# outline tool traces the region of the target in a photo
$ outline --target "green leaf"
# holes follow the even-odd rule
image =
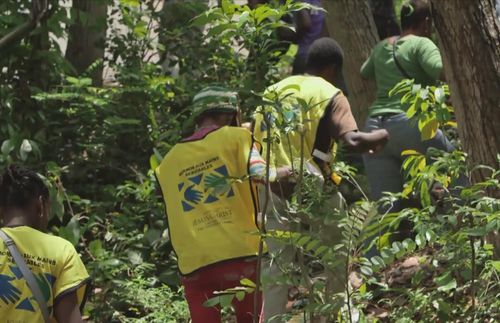
[[[148,33],[147,24],[145,21],[141,21],[133,28],[133,32],[137,37],[142,38],[144,38],[147,34]]]
[[[416,244],[421,248],[425,246],[426,242],[425,237],[422,233],[421,233],[417,234],[417,235],[415,239]]]
[[[381,251],[381,255],[384,261],[384,263],[389,264],[393,262],[394,260],[394,255],[392,251],[393,250],[388,249],[384,249]]]
[[[367,276],[371,276],[373,275],[373,271],[371,267],[365,266],[361,266],[360,269],[361,273],[362,273]]]
[[[420,198],[423,206],[426,207],[430,206],[431,204],[430,195],[427,182],[425,181],[424,180],[421,184],[420,191]],[[418,242],[417,243],[418,245]]]
[[[254,282],[247,278],[244,278],[240,280],[240,283],[241,285],[253,288],[256,288],[256,284]]]
[[[243,291],[237,291],[235,295],[235,296],[238,301],[242,301],[245,297],[246,293]]]
[[[248,11],[244,11],[240,16],[238,20],[238,25],[237,23],[238,28],[240,28],[248,21],[249,17],[249,13]]]
[[[89,243],[89,250],[92,255],[97,258],[101,257],[104,253],[104,249],[103,249],[101,240],[94,240]]]
[[[371,258],[371,261],[376,267],[381,268],[385,267],[385,263],[384,259],[383,259],[379,256],[375,256]]]
[[[220,305],[223,309],[224,308],[230,307],[233,300],[234,296],[233,294],[222,294],[224,295],[219,295],[219,299]]]
[[[408,252],[409,253],[413,252],[416,248],[416,245],[414,241],[408,238],[404,240],[402,244]]]
[[[32,146],[29,140],[27,139],[23,139],[19,151],[21,159],[24,161],[27,159],[28,155],[32,150]]]
[[[77,217],[72,217],[71,219],[65,227],[61,227],[59,231],[59,235],[63,238],[69,241],[74,245],[77,245],[79,240],[80,240],[81,235],[81,231],[79,223],[76,218]]]
[[[437,87],[434,93],[435,98],[437,103],[441,104],[445,102],[446,101],[446,97],[445,90],[441,87]]]
[[[140,1],[138,0],[120,0],[120,3],[123,5],[133,7],[139,7],[140,5]]]
[[[214,297],[209,299],[203,303],[203,306],[206,307],[213,307],[219,305],[220,301],[220,296],[216,296]]]
[[[415,150],[404,150],[401,154],[401,156],[416,155],[422,155],[421,153]]]
[[[141,124],[141,120],[137,119],[126,118],[122,118],[117,116],[113,116],[106,118],[104,121],[104,123],[112,126],[123,125],[139,125]]]
[[[446,292],[451,290],[456,289],[457,285],[456,279],[451,276],[450,272],[446,272],[444,275],[437,277],[434,279],[435,283],[439,286],[438,289],[440,291]]]
[[[490,261],[487,263],[493,267],[496,271],[500,273],[500,261]]]
[[[419,128],[421,132],[421,139],[425,141],[434,138],[437,132],[439,125],[439,124],[438,120],[434,117],[435,118],[427,118],[422,123],[420,119],[419,124]]]
[[[303,246],[311,240],[312,239],[308,236],[304,236],[302,237],[296,242],[297,246],[303,247],[301,246]]]
[[[12,140],[8,139],[6,140],[4,140],[2,144],[1,149],[2,154],[7,155],[15,149],[15,146]]]
[[[159,163],[157,159],[155,154],[152,154],[149,159],[150,164],[150,168],[151,170],[155,170],[159,165]]]
[[[128,251],[127,255],[129,260],[131,264],[135,265],[139,265],[143,263],[143,259],[140,253],[136,251]]]

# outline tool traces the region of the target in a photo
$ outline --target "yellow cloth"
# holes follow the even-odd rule
[[[59,237],[50,235],[26,226],[1,228],[15,243],[38,282],[41,290],[46,300],[49,310],[52,314],[52,321],[56,322],[53,316],[53,307],[60,297],[76,290],[79,304],[84,306],[86,291],[90,279],[82,261],[71,243]],[[21,273],[11,256],[4,242],[0,240],[0,322],[32,323],[43,322],[43,317],[38,304]]]
[[[254,140],[250,132],[246,129],[234,127],[222,127],[207,134],[203,139],[179,143],[173,147],[156,170],[156,175],[161,187],[165,201],[171,239],[174,250],[177,255],[179,269],[182,274],[188,274],[200,268],[225,260],[257,255],[260,238],[256,222],[257,208],[255,186],[248,180],[249,159]],[[228,177],[242,180],[231,182]],[[215,179],[216,185],[208,184]]]
[[[288,124],[301,123],[304,134],[304,155],[305,161],[312,161],[312,154],[319,122],[332,99],[332,98],[341,91],[322,78],[308,75],[296,75],[287,78],[267,88],[265,94],[266,99],[271,101],[270,105],[273,111],[272,118],[273,125],[272,136],[277,136],[280,140],[272,142],[271,155],[271,166],[276,167],[297,165],[300,159],[301,143],[300,129],[282,129],[275,131],[279,127],[284,128]],[[261,111],[257,111],[254,116],[255,120],[254,134],[256,139],[263,143],[264,151],[267,146],[266,140],[267,136],[266,128]],[[273,102],[277,98],[281,98],[282,105],[277,107]],[[267,109],[270,107],[263,107],[259,109]],[[335,149],[331,149],[334,155]],[[289,120],[295,118],[293,122]],[[263,151],[263,156],[267,155]]]

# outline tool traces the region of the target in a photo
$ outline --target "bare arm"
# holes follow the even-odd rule
[[[371,132],[370,133],[354,131],[350,131],[342,135],[340,139],[343,141],[350,151],[361,153],[367,153],[365,152],[374,153],[380,151],[384,147],[387,142],[389,137],[387,130],[383,129],[379,129]]]
[[[356,122],[352,114],[348,100],[344,95],[340,94],[333,98],[332,103],[332,108],[329,120],[329,125],[331,138],[343,141],[347,149],[351,151],[361,153],[378,151],[384,147],[388,139],[388,132],[384,129],[379,130],[368,133],[358,131]]]
[[[82,323],[84,322],[81,315],[77,299],[76,292],[72,292],[66,295],[65,295],[56,303],[55,308],[55,315],[57,322],[64,323]]]

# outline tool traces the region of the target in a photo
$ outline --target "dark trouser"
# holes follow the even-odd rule
[[[247,278],[256,283],[257,261],[254,257],[253,259],[239,259],[231,260],[208,266],[199,270],[192,274],[181,277],[182,283],[185,289],[185,294],[189,307],[192,323],[221,323],[221,311],[220,307],[207,307],[203,306],[204,301],[216,296],[213,292],[241,286],[240,279]],[[245,295],[244,299],[240,301],[234,298],[232,305],[234,307],[238,323],[253,323],[254,293]],[[258,302],[258,314],[260,317],[262,310],[262,296],[259,291]]]
[[[415,150],[423,154],[431,147],[449,152],[453,151],[454,147],[439,129],[433,139],[421,141],[421,135],[416,122],[408,120],[405,113],[400,114],[386,115],[377,116],[368,118],[365,127],[365,131],[369,132],[378,129],[386,129],[389,133],[389,141],[382,151],[375,154],[364,154],[363,159],[371,190],[371,198],[376,201],[383,196],[383,192],[397,193],[402,191],[405,181],[402,169],[402,165],[406,157],[400,154],[406,150]],[[391,236],[396,240],[402,240],[410,234],[411,228],[409,221],[403,221],[398,229],[398,234]],[[382,213],[389,212],[397,212],[406,207],[401,200],[394,203],[391,208],[382,208],[378,211]],[[366,255],[369,258],[377,254],[377,249],[371,248]],[[367,241],[365,245],[369,245],[371,241]],[[386,232],[380,232],[381,235]]]
[[[400,154],[406,150],[415,150],[423,154],[431,147],[449,152],[453,151],[454,147],[439,129],[433,139],[422,141],[420,132],[416,123],[408,120],[405,113],[398,114],[369,117],[366,123],[365,131],[369,132],[378,129],[386,129],[389,133],[389,141],[381,152],[374,154],[364,154],[363,158],[371,190],[371,195],[372,199],[377,200],[381,198],[383,192],[390,192],[395,193],[403,191],[404,177],[402,170],[402,165],[406,157]],[[396,204],[391,211],[399,211],[402,207]]]

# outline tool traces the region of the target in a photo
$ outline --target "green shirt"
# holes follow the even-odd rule
[[[389,92],[397,83],[406,78],[396,65],[393,58],[393,45],[387,39],[378,43],[367,60],[361,68],[361,75],[367,79],[375,79],[377,86],[377,96],[375,101],[371,106],[369,110],[369,116],[373,116],[388,113],[397,113],[404,112],[408,107],[402,106],[400,100],[403,95],[396,95],[389,97]],[[408,35],[398,39],[396,47],[396,56],[400,64],[409,76],[416,80],[415,82],[424,86],[430,85],[434,84],[441,74],[442,68],[442,59],[438,48],[429,38],[412,35]]]

